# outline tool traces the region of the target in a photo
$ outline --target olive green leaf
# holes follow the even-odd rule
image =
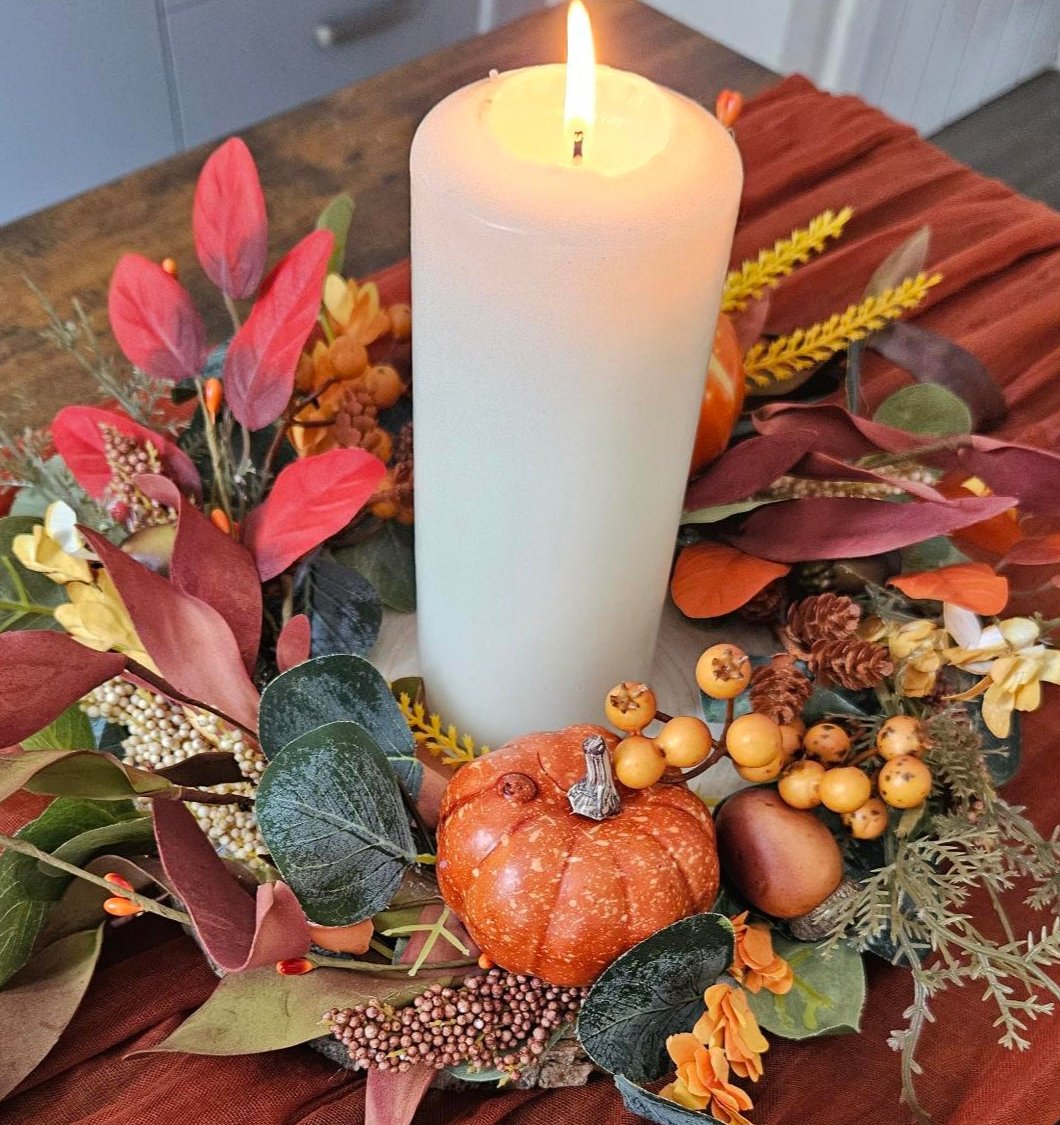
[[[0,1098],[5,1097],[48,1055],[78,1007],[91,979],[102,943],[102,924],[92,929],[71,934],[42,949],[0,992],[0,1026],[17,1030],[17,1034],[6,1035],[4,1049],[0,1054]]]
[[[619,1074],[613,1079],[627,1109],[639,1116],[658,1125],[718,1125],[722,1125],[716,1118],[705,1112],[693,1111],[663,1098],[632,1083],[623,1075]]]
[[[412,530],[391,520],[385,521],[377,533],[360,543],[333,551],[336,561],[359,572],[376,588],[384,605],[398,612],[413,612],[416,605],[414,543]]]
[[[165,1040],[142,1053],[173,1052],[220,1056],[257,1053],[287,1048],[327,1034],[322,1017],[329,1009],[351,1007],[373,1000],[401,1007],[440,979],[436,976],[413,980],[401,974],[375,975],[338,969],[320,968],[311,973],[285,977],[269,966],[224,976],[210,997]]]
[[[865,998],[865,973],[861,955],[848,946],[840,944],[825,952],[820,944],[796,942],[774,930],[772,935],[774,951],[790,963],[794,974],[794,985],[786,995],[775,995],[763,989],[758,994],[746,992],[749,1005],[762,1028],[782,1037],[799,1040],[823,1035],[858,1032]]]
[[[14,556],[12,544],[16,535],[29,534],[41,520],[28,516],[8,516],[0,520],[0,632],[11,630],[59,628],[53,617],[53,609],[67,600],[63,587],[53,582],[44,575],[26,570]]]
[[[172,783],[154,773],[125,764],[111,754],[86,749],[82,750],[42,750],[20,751],[0,756],[0,801],[22,788],[40,794],[83,798],[103,801],[124,799],[146,793],[155,793],[174,788]]]
[[[311,919],[321,925],[349,925],[385,909],[398,888],[406,871],[416,862],[417,853],[396,778],[387,758],[368,732],[353,722],[334,722],[298,737],[273,758],[260,783],[254,811],[273,861]]]
[[[734,516],[747,513],[769,504],[783,502],[781,499],[749,499],[731,503],[691,510],[687,510],[682,513],[681,520],[682,525],[697,524],[710,524],[719,522]]]
[[[671,1068],[664,1044],[668,1036],[689,1030],[703,1012],[703,992],[730,968],[733,956],[734,942],[732,923],[721,914],[707,913],[687,917],[645,939],[614,961],[595,982],[585,1000],[578,1019],[577,1034],[592,1061],[612,1073],[625,1075],[635,1083],[659,1079]]]
[[[96,743],[89,719],[80,708],[75,704],[62,713],[46,728],[24,740],[21,744],[24,750],[65,750],[88,749],[95,747]]]
[[[263,752],[270,758],[299,736],[329,723],[352,722],[363,728],[382,751],[413,797],[418,793],[424,766],[415,758],[415,742],[386,680],[368,661],[354,655],[336,654],[313,659],[288,670],[269,683],[263,692],[259,714],[259,734]]]
[[[53,904],[61,897],[70,877],[46,873],[35,858],[6,850],[0,857],[0,987],[5,983],[26,961]],[[39,817],[19,830],[16,835],[50,854],[68,841],[91,830],[139,816],[130,802],[99,802],[60,798],[49,805]]]
[[[878,407],[872,419],[876,422],[913,433],[936,436],[971,433],[973,428],[971,411],[965,402],[950,390],[936,383],[920,383],[902,388],[891,395]]]
[[[344,267],[347,241],[355,209],[355,201],[347,194],[343,193],[332,199],[325,207],[318,217],[316,223],[316,229],[330,230],[334,236],[333,250],[328,263],[328,272],[342,274]]]

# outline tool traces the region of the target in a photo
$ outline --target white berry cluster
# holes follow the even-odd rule
[[[231,752],[247,781],[209,787],[213,792],[253,794],[267,763],[259,748],[239,730],[233,730],[212,714],[173,702],[161,695],[117,677],[98,687],[81,701],[82,710],[91,718],[100,718],[125,728],[128,733],[122,744],[126,761],[137,767],[154,770],[172,766],[194,755],[211,751]],[[189,807],[216,847],[237,860],[251,861],[265,849],[252,811],[242,810],[233,805],[206,805],[189,802]]]

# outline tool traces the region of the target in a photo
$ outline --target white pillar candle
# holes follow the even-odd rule
[[[604,694],[615,681],[647,677],[663,607],[687,474],[742,185],[741,161],[731,135],[703,107],[635,75],[588,61],[589,81],[573,87],[566,107],[568,66],[550,64],[492,76],[450,95],[430,112],[417,132],[412,149],[412,281],[414,312],[415,482],[419,652],[431,707],[492,746],[519,733],[601,719]]]

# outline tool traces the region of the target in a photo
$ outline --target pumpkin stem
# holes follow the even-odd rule
[[[573,813],[596,820],[603,820],[621,813],[621,799],[613,778],[610,759],[605,742],[601,736],[593,735],[583,741],[583,749],[586,765],[586,775],[568,790],[568,799]]]

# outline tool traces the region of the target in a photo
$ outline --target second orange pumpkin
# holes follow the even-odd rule
[[[692,476],[725,450],[744,404],[746,388],[743,361],[743,351],[731,318],[723,313],[719,315],[700,413],[690,472]]]

